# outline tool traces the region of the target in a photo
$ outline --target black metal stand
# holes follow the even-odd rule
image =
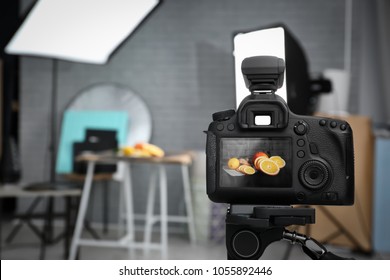
[[[35,208],[39,205],[43,197],[36,197],[25,214],[13,215],[14,218],[19,219],[19,223],[15,226],[5,239],[5,243],[11,243],[17,233],[21,228],[24,222],[36,235],[40,241],[39,259],[45,259],[46,253],[46,245],[58,243],[62,238],[64,241],[64,259],[68,259],[70,241],[76,218],[78,206],[78,199],[69,195],[63,197],[66,203],[65,212],[55,212],[33,213]],[[48,221],[55,218],[64,218],[65,231],[54,238],[48,239],[48,233],[52,233],[47,228],[49,224]],[[32,218],[44,219],[44,225],[42,229],[38,227],[32,222]],[[0,239],[2,242],[2,223],[0,223]],[[0,208],[0,221],[2,216],[2,212]],[[1,254],[2,244],[0,244],[0,256]],[[0,206],[2,201],[4,199],[0,199]]]
[[[308,255],[311,259],[318,260],[340,260],[344,258],[337,256],[330,252],[320,243],[314,239],[298,233],[289,231],[285,229],[286,226],[295,225],[315,224],[315,209],[309,208],[294,208],[290,206],[269,206],[231,205],[226,216],[226,237],[227,259],[259,259],[264,252],[267,246],[273,242],[281,240],[288,240],[295,244],[301,245],[303,252]]]
[[[58,215],[54,213],[54,196],[48,196],[46,205],[45,214],[41,215],[34,213],[35,209],[42,200],[43,197],[39,197],[35,198],[24,215],[20,217],[20,223],[12,229],[11,233],[6,237],[6,243],[10,243],[21,228],[23,222],[27,224],[38,237],[41,241],[40,248],[40,259],[44,259],[46,245],[55,243],[64,236],[65,246],[70,243],[69,240],[72,232],[68,232],[70,226],[68,222],[68,213],[72,210],[68,207],[71,207],[70,197],[66,197],[66,205],[65,214]],[[57,190],[63,188],[74,188],[75,186],[69,184],[57,182],[55,169],[57,136],[57,101],[58,95],[57,91],[58,77],[58,60],[53,58],[52,77],[52,90],[50,110],[50,117],[49,121],[50,127],[50,132],[49,145],[48,149],[50,158],[49,163],[50,172],[48,181],[29,184],[23,188],[26,190],[39,193],[39,192],[49,190]],[[58,236],[54,236],[54,227],[53,222],[55,217],[65,217],[65,231]],[[42,218],[44,222],[42,230],[35,226],[31,221],[32,218]],[[69,249],[65,247],[65,259]]]
[[[34,183],[29,185],[24,188],[27,190],[35,191],[47,190],[51,190],[56,189],[57,185],[56,178],[55,164],[56,160],[56,155],[57,133],[57,104],[58,94],[57,90],[58,86],[58,60],[53,58],[52,63],[52,81],[51,90],[52,88],[50,111],[50,117],[49,122],[50,126],[49,151],[49,157],[50,155],[49,165],[50,170],[49,177],[49,181],[45,182]],[[50,203],[48,203],[48,208],[52,207],[53,202],[51,197],[50,199]]]

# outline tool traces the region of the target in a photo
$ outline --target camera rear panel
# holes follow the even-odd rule
[[[270,129],[263,127],[259,130],[253,129],[246,129],[239,125],[236,114],[214,121],[209,125],[207,144],[207,189],[210,199],[216,202],[222,202],[236,204],[254,204],[277,205],[304,204],[329,205],[346,205],[353,204],[354,196],[354,172],[352,130],[346,122],[338,120],[304,116],[299,116],[289,112],[288,122],[284,128]]]

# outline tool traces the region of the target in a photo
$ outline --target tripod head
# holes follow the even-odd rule
[[[314,239],[298,233],[289,231],[285,229],[286,226],[295,225],[315,224],[315,209],[309,208],[294,208],[290,206],[270,206],[230,205],[226,217],[226,243],[228,259],[259,259],[264,252],[267,246],[273,242],[285,239],[302,246],[303,251],[312,259],[344,259],[333,254],[327,251],[323,245]]]

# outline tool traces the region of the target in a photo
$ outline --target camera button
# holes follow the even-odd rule
[[[297,153],[297,155],[299,158],[303,158],[305,156],[305,152],[303,150],[299,150]]]
[[[338,200],[338,194],[335,192],[325,192],[327,193],[323,193],[322,196],[322,200],[327,201],[334,201]]]
[[[335,121],[331,121],[330,125],[332,128],[336,128],[337,126],[337,122]]]
[[[300,121],[294,125],[294,130],[297,135],[304,135],[307,131],[307,126],[304,122]]]
[[[318,148],[316,144],[315,143],[311,143],[309,144],[310,152],[313,154],[318,154]]]
[[[216,126],[217,130],[222,131],[224,129],[224,125],[221,123],[217,124],[217,128]]]
[[[235,129],[235,125],[232,123],[227,126],[227,127],[229,131],[233,131]]]
[[[323,119],[319,121],[319,123],[321,126],[325,126],[327,122],[327,121]]]
[[[297,200],[299,201],[303,201],[305,198],[306,197],[304,193],[302,192],[298,192],[296,195]]]
[[[345,124],[341,124],[340,127],[341,130],[344,131],[347,129],[347,125]]]
[[[305,140],[303,139],[299,139],[298,141],[297,139],[297,144],[299,147],[303,147],[305,144]]]

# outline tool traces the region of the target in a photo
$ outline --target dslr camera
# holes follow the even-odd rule
[[[352,129],[348,123],[342,120],[294,114],[283,99],[274,92],[283,85],[285,64],[282,59],[271,56],[257,56],[244,59],[241,66],[246,85],[251,94],[242,101],[237,110],[230,110],[214,113],[207,132],[207,194],[212,201],[232,204],[275,205],[309,204],[316,205],[351,205],[354,201],[354,158]]]

